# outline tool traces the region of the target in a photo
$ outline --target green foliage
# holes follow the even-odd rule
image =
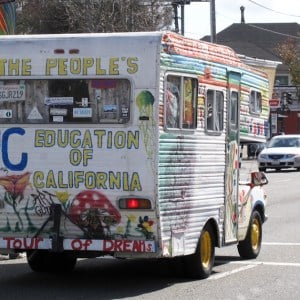
[[[300,46],[296,40],[291,38],[290,38],[285,41],[277,46],[276,51],[280,58],[282,59],[283,63],[287,65],[289,69],[289,72],[292,78],[292,83],[297,86],[299,86],[300,84],[300,50]]]

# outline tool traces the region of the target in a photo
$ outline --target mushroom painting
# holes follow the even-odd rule
[[[68,210],[68,214],[73,223],[87,230],[90,236],[94,238],[107,238],[111,237],[111,233],[110,228],[114,225],[119,224],[121,220],[121,216],[119,212],[111,203],[107,197],[103,194],[97,191],[90,191],[86,190],[79,193],[72,201]]]

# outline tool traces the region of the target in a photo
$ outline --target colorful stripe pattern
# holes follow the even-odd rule
[[[4,4],[0,4],[0,35],[5,35],[14,34],[15,32],[15,25],[16,17],[15,4],[13,3],[8,3]]]
[[[243,63],[232,49],[223,45],[213,44],[198,40],[189,39],[171,32],[166,32],[162,38],[161,61],[161,65],[175,71],[189,73],[198,75],[198,79],[201,86],[215,86],[216,88],[223,89],[224,93],[230,89],[239,89],[241,93],[240,106],[240,134],[241,140],[250,141],[265,142],[269,129],[268,121],[269,111],[268,79],[266,74],[259,70],[249,66]],[[261,113],[253,113],[249,112],[250,94],[252,90],[260,92],[262,97],[261,109]],[[240,83],[227,77],[230,72],[241,74]]]

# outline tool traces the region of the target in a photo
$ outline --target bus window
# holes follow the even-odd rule
[[[196,128],[196,108],[197,92],[198,82],[196,78],[192,78],[174,75],[168,75],[167,78],[165,96],[165,108],[166,106],[165,121],[166,127],[172,129],[191,129]]]
[[[183,125],[182,123],[183,128],[195,128],[196,122],[196,105],[197,85],[197,81],[193,78],[184,78],[184,85],[183,106]]]
[[[261,113],[262,109],[262,96],[260,92],[256,91],[251,91],[250,96],[250,113],[259,114]]]
[[[208,132],[218,132],[216,133],[223,131],[224,125],[223,123],[224,119],[223,114],[224,116],[224,97],[223,92],[218,91],[214,90],[209,90],[207,91],[206,104],[206,128]]]
[[[239,95],[237,91],[231,91],[230,100],[230,115],[229,120],[230,118],[230,124],[232,129],[237,129],[238,125],[238,111]]]
[[[179,103],[181,93],[180,90],[180,77],[176,76],[168,76],[167,80],[166,97],[166,126],[169,128],[179,128],[179,114],[180,110]]]
[[[87,123],[112,123],[121,124],[129,122],[130,114],[131,85],[128,79],[52,79],[50,80],[8,80],[0,81],[0,123],[5,124],[10,124],[17,123],[21,124],[66,123],[82,124]]]

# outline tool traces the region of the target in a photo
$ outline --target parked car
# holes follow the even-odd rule
[[[279,135],[271,138],[267,144],[265,149],[261,151],[257,158],[259,171],[266,171],[267,168],[272,169],[279,170],[284,169],[295,168],[300,172],[300,135]]]
[[[250,158],[256,158],[265,147],[266,146],[265,143],[251,143],[247,145],[247,157]]]

